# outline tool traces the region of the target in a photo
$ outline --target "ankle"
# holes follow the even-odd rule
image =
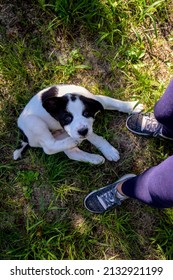
[[[117,187],[117,191],[122,195],[124,195],[123,191],[122,193],[122,188],[123,182],[122,182],[118,184]]]
[[[117,189],[117,197],[121,199],[125,199],[128,197],[122,192],[122,188],[123,182],[122,182],[118,184]]]

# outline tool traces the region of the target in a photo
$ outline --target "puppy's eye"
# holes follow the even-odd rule
[[[69,124],[72,120],[73,118],[71,114],[69,113],[65,113],[63,117],[63,120],[64,124]]]
[[[89,118],[91,116],[87,110],[84,110],[83,112],[83,116],[87,118]]]

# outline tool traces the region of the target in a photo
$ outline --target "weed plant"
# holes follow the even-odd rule
[[[20,161],[13,161],[12,154],[16,147],[19,136],[16,122],[19,114],[30,98],[41,89],[52,84],[71,83],[84,86],[95,94],[101,94],[124,100],[138,100],[145,105],[145,111],[152,111],[154,105],[166,88],[171,78],[173,65],[172,49],[173,47],[172,18],[173,8],[172,1],[154,0],[81,0],[77,1],[71,0],[3,1],[1,5],[0,46],[1,55],[0,68],[1,91],[0,96],[0,141],[1,145],[0,162],[0,259],[43,259],[47,260],[62,259],[173,259],[172,241],[173,211],[153,209],[137,201],[128,199],[119,207],[102,215],[92,215],[84,209],[83,200],[88,192],[113,182],[126,173],[139,173],[151,166],[157,164],[172,154],[172,143],[158,139],[144,139],[131,134],[125,127],[126,115],[118,112],[105,112],[104,116],[98,115],[94,127],[95,131],[119,149],[121,158],[118,162],[107,162],[99,166],[71,161],[62,153],[50,156],[45,155],[41,149],[30,149]],[[83,142],[80,148],[95,153],[99,152],[88,143]]]

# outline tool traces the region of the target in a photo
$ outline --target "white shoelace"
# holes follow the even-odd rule
[[[160,131],[161,126],[154,117],[152,120],[150,117],[144,116],[142,120],[141,131],[147,130],[151,132],[151,133],[153,132],[155,136],[158,135],[158,134]]]
[[[105,193],[101,195],[98,195],[97,197],[100,203],[105,210],[110,207],[114,205],[115,204],[119,204],[117,205],[121,204],[121,200],[122,201],[128,197],[122,195],[115,189],[116,190],[112,190],[108,191]]]

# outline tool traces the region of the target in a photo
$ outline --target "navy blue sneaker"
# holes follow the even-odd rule
[[[166,139],[173,140],[173,138],[167,136],[162,133],[163,125],[159,123],[156,119],[154,115],[154,113],[136,113],[129,116],[126,121],[126,127],[132,132],[138,135],[144,136],[161,137]]]
[[[114,183],[109,185],[93,191],[86,196],[84,200],[84,205],[86,209],[93,213],[99,214],[104,213],[104,212],[121,204],[123,200],[127,199],[127,196],[123,195],[122,195],[118,192],[117,187],[119,184],[120,183],[125,181],[136,176],[135,174],[126,174],[117,181]]]

